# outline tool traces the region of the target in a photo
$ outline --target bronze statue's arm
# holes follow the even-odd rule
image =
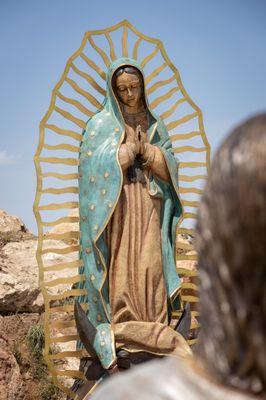
[[[136,156],[139,152],[140,148],[140,144],[133,128],[128,125],[129,124],[125,124],[126,133],[126,137],[127,137],[126,143],[122,144],[119,149],[118,156],[119,162],[122,169],[124,171],[130,166],[133,164]]]
[[[118,154],[118,157],[120,165],[123,171],[127,169],[129,166],[133,164],[136,154],[136,149],[134,143],[125,143],[120,146]]]
[[[144,163],[143,165],[152,170],[154,174],[155,174],[160,178],[165,181],[169,182],[170,180],[170,176],[166,162],[163,154],[159,147],[152,145],[148,143],[145,143],[144,147],[144,151],[143,155]]]

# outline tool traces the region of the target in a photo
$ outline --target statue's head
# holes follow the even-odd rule
[[[198,348],[198,354],[208,370],[222,383],[256,394],[266,392],[265,375],[266,358],[263,353],[265,326],[264,303],[265,277],[265,238],[266,226],[265,207],[266,185],[266,113],[249,120],[234,130],[224,142],[215,156],[210,175],[199,210],[197,230],[197,241],[201,287],[201,330]]]
[[[136,68],[132,66],[122,66],[116,70],[113,76],[112,83],[113,88],[114,92],[120,103],[128,107],[133,108],[139,107],[142,103],[143,93],[143,78],[141,72]]]

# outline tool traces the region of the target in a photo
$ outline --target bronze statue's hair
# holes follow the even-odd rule
[[[221,146],[214,158],[210,175],[199,210],[196,245],[199,256],[201,311],[201,331],[197,350],[198,356],[212,376],[221,383],[254,394],[266,393],[265,380],[265,371],[266,361],[264,335],[266,331],[265,320],[265,243],[266,223],[265,208],[266,186],[266,114],[262,114],[248,120],[233,131]]]

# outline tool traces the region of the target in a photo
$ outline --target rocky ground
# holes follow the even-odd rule
[[[38,267],[35,256],[37,245],[37,238],[29,232],[23,221],[17,217],[9,215],[4,211],[0,210],[0,400],[64,400],[66,396],[53,385],[43,359],[42,353],[44,342],[44,332],[43,328],[44,314],[44,302],[39,286]],[[48,263],[59,263],[72,261],[69,255],[55,255],[50,253],[46,255]],[[180,262],[180,268],[195,269],[196,265],[195,261],[188,260]],[[47,247],[65,247],[65,242],[48,239]],[[192,238],[185,235],[179,235],[178,241],[184,243],[184,247],[192,243]],[[62,233],[68,228],[63,224],[53,233]],[[67,365],[68,369],[76,369],[79,363],[76,359],[76,365]],[[190,251],[179,249],[177,253],[194,254]],[[62,343],[62,350],[72,350],[64,347],[67,345]],[[54,279],[57,277],[55,273],[50,279]]]
[[[35,257],[37,238],[29,232],[24,223],[17,217],[9,215],[0,209],[0,400],[41,400],[64,399],[65,397],[52,383],[42,355],[44,340],[43,320],[44,316],[44,305],[38,282],[38,268]]]

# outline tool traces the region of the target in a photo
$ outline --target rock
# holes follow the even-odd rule
[[[175,264],[177,264],[177,268],[179,268],[186,269],[190,271],[195,270],[197,270],[197,261],[193,260],[180,260]]]
[[[5,245],[0,252],[0,312],[39,312],[43,311],[44,305],[43,299],[39,285],[39,270],[36,259],[37,240],[25,240],[27,241],[12,242]],[[77,260],[77,253],[73,253],[64,255],[60,255],[53,253],[49,253],[42,256],[46,266]],[[69,270],[53,271],[46,274],[45,280],[51,280],[63,275],[68,276],[73,276],[78,272],[74,269],[67,269]],[[50,240],[45,240],[46,247],[61,248],[67,246],[63,241]],[[63,285],[51,287],[49,292],[53,294],[59,293],[71,287],[70,283],[69,285]]]
[[[185,233],[186,234],[182,233],[177,235],[179,243],[180,242],[186,243],[190,244],[193,244],[194,242],[194,237],[192,235]]]
[[[53,228],[45,233],[45,235],[48,239],[50,234],[60,234],[71,231],[79,231],[79,222],[75,222],[73,223],[62,223],[58,225],[57,225]],[[79,209],[77,208],[72,210],[69,212],[68,217],[79,217]],[[72,241],[75,242],[75,240]]]
[[[176,251],[177,255],[183,254],[187,254],[187,252],[193,249],[194,239],[191,235],[187,234],[178,234],[176,238]]]
[[[66,358],[63,358],[62,361],[63,362],[60,366],[60,370],[79,370],[80,363],[80,359],[75,357],[70,357]],[[71,342],[59,343],[56,344],[57,350],[59,352],[72,351],[76,351],[76,342],[72,341]],[[76,379],[66,376],[61,376],[63,377],[59,377],[60,382],[66,387],[70,388],[73,384],[75,380]]]
[[[0,335],[0,400],[26,400],[25,386],[22,379],[19,366],[13,354],[8,348],[8,340],[2,335]]]
[[[178,234],[177,237],[177,245],[176,243],[177,251],[177,268],[180,268],[189,270],[189,271],[198,269],[197,268],[197,261],[195,260],[191,260],[181,259],[186,257],[182,257],[184,256],[196,256],[197,254],[193,247],[194,242],[194,238],[191,235],[187,234]]]
[[[0,210],[0,232],[28,232],[28,230],[26,226],[20,218],[7,214],[4,210]]]
[[[0,209],[0,249],[8,243],[13,242],[18,242],[22,241],[36,238],[27,228],[21,219],[15,216],[11,216],[4,211]]]

